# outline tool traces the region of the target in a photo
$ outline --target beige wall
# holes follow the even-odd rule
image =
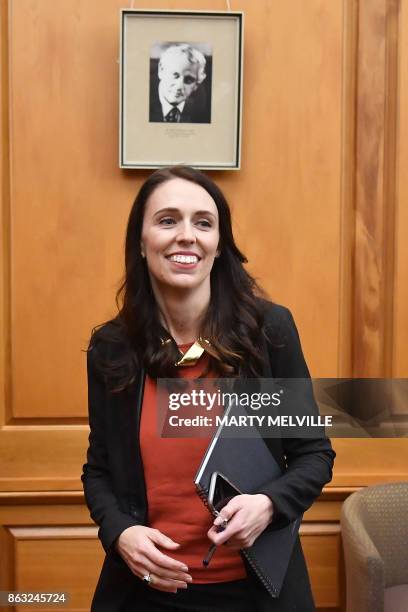
[[[91,572],[82,583],[66,583],[75,595],[71,609],[86,609],[102,553],[83,504],[79,476],[86,446],[86,385],[83,352],[92,326],[114,314],[114,293],[122,271],[123,240],[127,216],[135,193],[148,172],[118,169],[118,12],[124,3],[112,0],[50,0],[1,0],[1,167],[2,242],[0,284],[0,454],[0,551],[0,588],[35,588],[30,568],[33,539],[45,553],[63,538],[67,556]],[[249,268],[274,299],[292,308],[307,358],[313,376],[408,376],[408,250],[405,238],[408,228],[406,168],[408,164],[408,14],[407,3],[394,0],[294,0],[290,2],[232,0],[232,9],[245,11],[242,171],[212,173],[231,203],[237,240],[249,260]],[[320,609],[341,606],[343,587],[338,519],[342,500],[356,487],[383,481],[407,478],[407,440],[336,440],[337,460],[333,483],[305,517],[302,536]],[[143,8],[201,9],[195,2],[144,1]],[[225,10],[224,1],[208,0],[204,9]],[[59,564],[52,564],[58,582]]]

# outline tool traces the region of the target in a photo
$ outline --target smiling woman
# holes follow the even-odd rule
[[[142,364],[146,366],[149,375],[157,377],[178,377],[177,363],[181,360],[179,346],[203,338],[207,339],[206,350],[212,371],[219,376],[233,375],[260,376],[262,371],[262,359],[259,351],[261,340],[259,332],[263,319],[263,307],[258,297],[264,294],[241,264],[247,261],[236,245],[233,237],[230,210],[225,198],[218,186],[203,173],[186,166],[178,166],[155,171],[142,186],[131,210],[127,227],[125,253],[125,278],[116,298],[122,303],[119,316],[97,334],[93,340],[97,341],[102,336],[114,343],[120,343],[124,332],[129,344],[129,353],[123,355],[112,364],[98,358],[98,348],[93,351],[98,364],[108,377],[108,384],[118,391],[126,388]]]
[[[93,612],[188,610],[196,612],[247,612],[256,610],[314,610],[313,599],[299,539],[297,539],[279,599],[273,599],[238,552],[249,547],[266,528],[277,529],[292,522],[309,507],[330,478],[334,455],[328,439],[266,439],[268,448],[284,474],[253,493],[234,496],[221,511],[221,519],[229,525],[221,534],[196,494],[193,479],[209,441],[201,438],[162,438],[157,434],[156,378],[254,377],[309,378],[294,321],[287,309],[267,301],[258,285],[242,265],[247,261],[234,242],[229,207],[219,187],[204,174],[189,167],[174,167],[155,171],[141,187],[130,213],[125,246],[125,279],[118,293],[119,315],[94,330],[88,350],[88,374],[90,435],[87,459],[82,476],[86,500],[93,519],[100,526],[99,536],[107,553],[92,604]],[[210,543],[222,544],[208,568],[202,562]]]
[[[219,254],[219,224],[217,207],[213,199],[203,187],[185,179],[175,177],[157,187],[148,200],[142,227],[141,254],[146,260],[153,291],[156,295],[162,297],[163,292],[179,289],[184,289],[190,293],[194,291],[194,301],[200,305],[200,309],[207,308],[210,294],[210,275],[215,259]],[[181,338],[187,343],[191,338]],[[165,309],[162,298],[160,306]]]

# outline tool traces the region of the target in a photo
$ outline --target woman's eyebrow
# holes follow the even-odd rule
[[[176,207],[166,207],[161,209],[154,214],[154,218],[155,216],[165,213],[180,213],[180,209]],[[215,220],[216,216],[213,213],[207,210],[200,210],[194,212],[194,216],[203,215],[207,215],[213,217]]]
[[[193,214],[198,215],[205,215],[210,216],[214,218],[216,218],[216,216],[211,212],[207,210],[201,210],[203,211],[198,211]]]
[[[179,209],[175,207],[166,207],[157,211],[154,215],[154,216],[168,212],[179,212]]]

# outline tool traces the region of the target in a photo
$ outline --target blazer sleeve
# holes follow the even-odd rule
[[[88,394],[88,406],[90,431],[89,438],[89,445],[87,453],[87,461],[83,466],[83,472],[81,478],[83,485],[86,503],[90,511],[91,517],[99,527],[98,535],[106,552],[114,550],[113,546],[117,538],[126,528],[140,524],[131,515],[124,512],[120,509],[118,500],[113,490],[110,476],[107,441],[106,422],[106,387],[102,378],[97,373],[94,366],[92,348],[87,354]]]
[[[281,477],[267,484],[257,492],[265,494],[271,499],[274,509],[274,517],[270,528],[281,528],[293,521],[308,509],[320,494],[324,485],[332,480],[332,469],[335,455],[329,439],[325,437],[320,439],[302,438],[282,438],[283,449],[287,468]],[[292,378],[305,379],[306,387],[306,400],[311,403],[313,411],[318,415],[318,408],[314,398],[310,375],[303,354],[297,329],[290,311],[282,307],[278,307],[280,315],[280,331],[279,335],[283,340],[282,344],[277,347],[271,347],[269,351],[271,367],[274,378]]]

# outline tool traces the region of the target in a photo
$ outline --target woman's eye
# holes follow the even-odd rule
[[[169,217],[165,217],[165,218],[160,219],[159,223],[163,225],[170,225],[176,222],[175,221],[173,218]]]
[[[198,221],[198,224],[204,227],[209,228],[211,227],[211,223],[207,220],[205,219],[203,219]]]

